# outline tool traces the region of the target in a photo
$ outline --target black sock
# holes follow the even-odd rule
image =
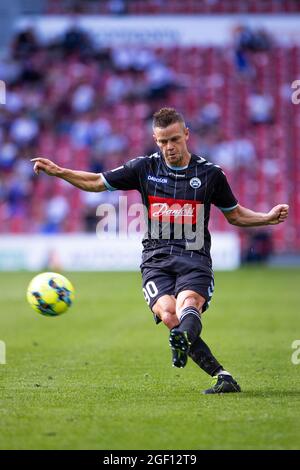
[[[202,328],[201,319],[200,321],[199,311],[194,307],[187,307],[182,310],[181,315],[180,324],[175,329],[183,332],[187,332],[188,339],[191,344],[198,338],[201,332]]]
[[[189,355],[198,366],[208,374],[212,376],[216,375],[219,371],[224,370],[222,366],[213,355],[211,351],[207,345],[202,339],[203,338],[198,337],[193,343],[190,348]]]

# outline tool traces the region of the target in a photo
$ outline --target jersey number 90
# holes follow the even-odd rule
[[[158,292],[158,290],[154,281],[149,281],[145,286],[143,289],[144,296],[147,303],[150,304],[151,298],[153,298],[157,296]]]

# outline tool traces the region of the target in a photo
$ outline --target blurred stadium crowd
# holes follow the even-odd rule
[[[45,9],[45,13],[58,14],[63,14],[67,11],[71,10],[76,13],[93,14],[175,14],[179,13],[184,14],[199,13],[203,14],[224,13],[271,13],[286,12],[291,13],[300,11],[300,5],[298,0],[194,0],[97,0],[85,0],[84,2],[79,0],[48,0]]]
[[[52,233],[86,231],[94,231],[97,220],[95,207],[103,201],[117,204],[118,193],[89,194],[79,191],[62,181],[43,176],[35,178],[29,158],[36,156],[47,156],[63,166],[98,172],[117,166],[130,158],[156,151],[151,134],[151,115],[162,106],[173,106],[183,113],[192,132],[190,149],[223,167],[241,204],[259,211],[269,210],[275,203],[284,202],[291,203],[291,216],[289,222],[275,230],[273,243],[276,252],[300,250],[300,195],[297,190],[300,180],[300,107],[291,104],[291,84],[300,74],[300,46],[296,44],[283,45],[264,31],[254,30],[238,25],[233,32],[231,47],[162,47],[98,48],[87,32],[81,30],[75,24],[58,40],[41,45],[32,29],[16,33],[6,57],[0,59],[1,78],[7,84],[6,105],[0,107],[0,233]],[[211,230],[231,229],[224,217],[216,211],[211,222]],[[163,2],[150,0],[143,2],[136,1],[131,3],[152,7]],[[224,3],[216,0],[202,3],[215,7]],[[266,1],[261,3],[277,7],[281,1]],[[60,3],[50,0],[48,10],[56,8]],[[137,200],[136,192],[130,192],[130,200]],[[198,2],[183,2],[193,6]],[[105,6],[114,2],[100,2]],[[118,2],[128,7],[129,2]]]

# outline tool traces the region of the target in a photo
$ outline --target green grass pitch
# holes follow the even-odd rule
[[[204,396],[199,392],[210,385],[210,378],[191,361],[184,370],[172,369],[167,330],[163,325],[155,326],[151,314],[142,297],[140,273],[66,273],[76,288],[76,303],[66,315],[53,318],[43,317],[31,310],[25,299],[25,292],[32,273],[0,273],[0,339],[6,343],[7,364],[0,366],[0,449],[168,449],[300,449],[300,365],[292,365],[292,341],[300,338],[299,302],[300,298],[300,269],[286,270],[259,268],[253,268],[225,273],[216,273],[216,289],[211,306],[203,319],[203,336],[224,366],[237,378],[243,390],[241,394],[214,396]]]

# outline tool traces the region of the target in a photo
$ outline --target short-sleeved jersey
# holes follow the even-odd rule
[[[102,173],[104,182],[108,190],[138,190],[141,194],[142,200],[146,210],[148,229],[143,240],[143,262],[160,253],[194,257],[201,257],[200,262],[211,267],[211,259],[210,255],[211,239],[208,227],[211,203],[215,205],[223,211],[229,211],[237,207],[237,200],[233,194],[225,175],[221,168],[192,153],[189,163],[186,167],[169,167],[161,153],[154,153],[153,155],[136,158],[115,169]]]

